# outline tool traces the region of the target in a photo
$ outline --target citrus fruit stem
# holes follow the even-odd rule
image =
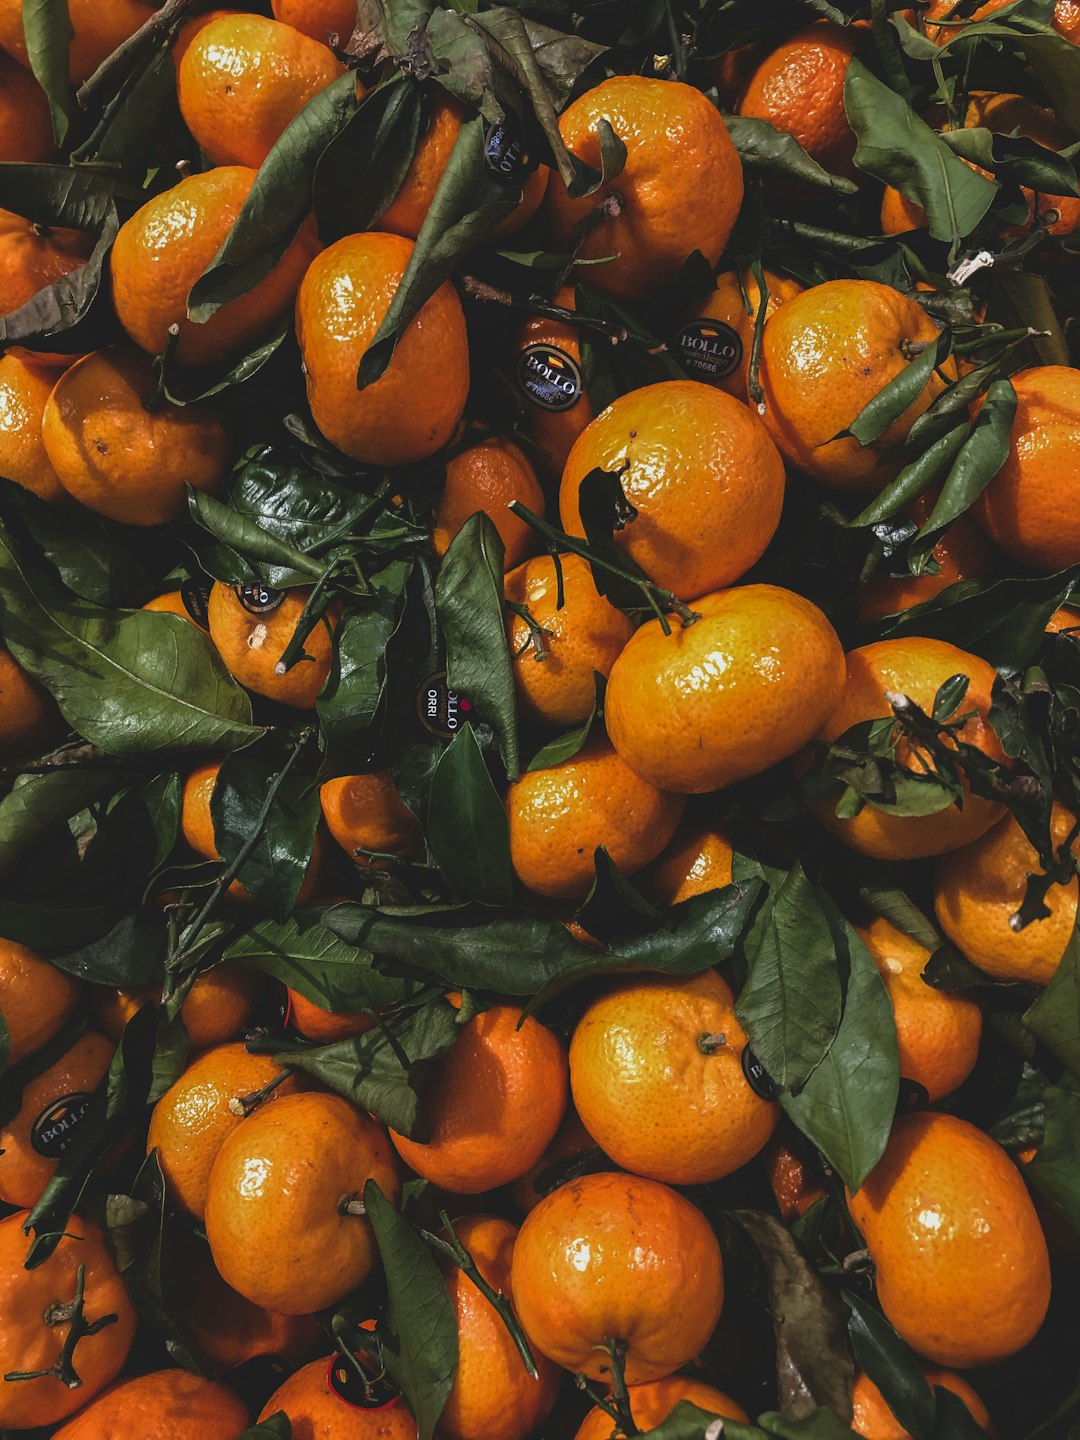
[[[705,1033],[698,1037],[698,1048],[704,1055],[711,1055],[726,1047],[727,1042],[725,1033]]]
[[[363,1200],[354,1194],[350,1196],[344,1196],[339,1203],[338,1209],[340,1214],[358,1217],[366,1216],[367,1212],[366,1206]]]
[[[548,658],[550,652],[544,643],[544,637],[551,637],[554,632],[540,625],[534,618],[526,605],[507,601],[506,607],[524,621],[528,628],[529,635],[525,642],[515,654],[515,660],[531,647],[536,661],[542,661]]]
[[[85,1266],[81,1265],[77,1269],[75,1296],[71,1302],[55,1302],[47,1307],[43,1315],[43,1322],[47,1327],[68,1323],[70,1327],[54,1365],[40,1370],[7,1372],[3,1377],[5,1382],[23,1381],[52,1376],[70,1389],[80,1388],[82,1381],[74,1368],[74,1352],[80,1340],[92,1336],[119,1319],[116,1313],[108,1314],[91,1323],[86,1321],[84,1310]]]
[[[228,1107],[231,1113],[241,1118],[245,1118],[249,1115],[270,1096],[279,1085],[289,1077],[292,1072],[286,1067],[278,1073],[273,1079],[260,1089],[242,1096],[231,1097],[228,1103]]]

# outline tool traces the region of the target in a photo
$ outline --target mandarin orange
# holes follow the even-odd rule
[[[82,991],[77,980],[27,947],[11,940],[0,938],[0,1010],[7,1033],[7,1066],[14,1066],[38,1050],[57,1034],[78,1004]],[[2,675],[2,662],[4,652],[0,652],[0,702],[5,699]]]
[[[506,508],[512,500],[520,501],[535,513],[543,517],[545,509],[544,495],[530,461],[518,446],[503,436],[486,439],[459,452],[447,463],[445,483],[437,506],[432,540],[436,554],[442,556],[467,519],[481,509],[492,521],[504,544],[504,569],[508,571],[520,563],[536,546],[534,533],[527,524]]]
[[[765,121],[794,138],[823,167],[842,176],[854,177],[855,136],[848,121],[843,97],[847,71],[861,39],[856,31],[826,22],[818,22],[804,28],[770,51],[749,79],[738,105],[740,115]]]
[[[739,1405],[722,1391],[701,1381],[681,1376],[673,1376],[644,1384],[629,1387],[628,1393],[631,1415],[640,1432],[645,1433],[663,1424],[677,1405],[684,1401],[696,1406],[708,1414],[743,1422],[749,1421],[746,1413]],[[598,1405],[587,1414],[573,1440],[615,1440],[625,1433],[620,1427],[613,1428],[611,1416]]]
[[[238,1395],[226,1386],[176,1367],[126,1379],[110,1387],[57,1433],[56,1440],[112,1440],[121,1435],[139,1436],[139,1440],[236,1440],[248,1424],[248,1409]]]

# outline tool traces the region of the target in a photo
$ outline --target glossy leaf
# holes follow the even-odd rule
[[[818,163],[795,138],[762,119],[733,115],[723,115],[724,123],[746,169],[774,175],[786,180],[805,183],[843,195],[855,194],[857,187],[849,178],[832,174]]]
[[[509,903],[514,896],[509,846],[509,822],[505,806],[493,782],[471,725],[464,725],[440,756],[431,780],[427,821],[427,838],[437,864],[457,898],[497,904]]]
[[[74,33],[69,14],[68,0],[22,0],[22,25],[30,68],[48,99],[52,120],[53,135],[57,146],[64,144],[70,122],[70,106],[69,49]]]
[[[31,776],[0,799],[0,878],[12,870],[32,847],[86,806],[111,794],[117,788],[117,777],[113,771],[105,769],[63,769]]]

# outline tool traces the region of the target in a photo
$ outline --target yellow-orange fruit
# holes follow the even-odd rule
[[[334,650],[334,634],[341,610],[340,602],[335,600],[304,638],[302,659],[282,673],[277,668],[294,634],[312,589],[302,586],[283,591],[238,587],[215,582],[209,595],[208,612],[209,634],[227,669],[245,688],[285,705],[311,710],[331,669]]]
[[[561,475],[571,449],[578,436],[595,416],[585,389],[581,369],[581,353],[578,331],[572,323],[542,315],[529,315],[515,338],[513,351],[515,376],[523,402],[521,426],[541,452],[536,462],[545,472],[557,477]],[[575,288],[568,285],[560,288],[554,296],[554,304],[564,310],[576,309]]]
[[[857,1372],[852,1390],[853,1413],[852,1429],[865,1440],[911,1440],[910,1433],[902,1426],[886,1403],[879,1389],[865,1374]],[[942,1388],[951,1391],[963,1401],[976,1423],[989,1433],[994,1433],[988,1411],[973,1387],[962,1377],[950,1371],[927,1368],[924,1372],[927,1383],[933,1388]]]
[[[47,500],[55,501],[66,492],[48,458],[42,436],[42,415],[57,378],[56,369],[6,353],[0,360],[0,474]]]
[[[387,1408],[365,1412],[343,1400],[329,1382],[334,1368],[340,1366],[340,1357],[336,1354],[310,1362],[289,1376],[270,1397],[259,1416],[261,1422],[283,1411],[290,1420],[292,1436],[297,1440],[329,1440],[337,1436],[348,1436],[350,1440],[415,1440],[417,1433],[416,1421],[403,1400],[394,1401]]]
[[[848,121],[843,97],[847,71],[860,39],[857,31],[829,23],[820,22],[807,26],[770,51],[751,76],[738,105],[740,115],[766,121],[794,138],[823,168],[847,176],[856,176],[853,159],[857,141]]]
[[[423,842],[419,824],[402,799],[389,772],[383,771],[359,775],[343,776],[324,782],[320,789],[320,800],[323,815],[334,841],[359,865],[385,870],[391,862],[380,860],[369,862],[356,851],[384,852],[406,859],[422,854]]]
[[[144,23],[148,15],[146,5],[139,0],[67,0],[66,9],[73,33],[68,53],[70,82],[74,85],[81,85],[115,49]],[[21,0],[0,0],[0,46],[23,65],[29,67]]]
[[[714,287],[679,331],[674,346],[678,358],[693,377],[717,386],[741,401],[747,403],[750,366],[756,320],[761,301],[761,290],[752,269],[724,271],[715,277]],[[763,273],[767,295],[765,317],[767,322],[780,306],[801,293],[804,288],[798,281],[764,268]]]
[[[189,1052],[193,1054],[235,1038],[252,1017],[262,989],[262,978],[256,973],[225,961],[195,977],[181,1007],[180,1016],[188,1036]],[[162,1004],[163,988],[159,985],[139,988],[112,989],[95,986],[91,1001],[96,1023],[115,1043],[119,1041],[126,1025],[144,1003]]]
[[[482,509],[492,521],[504,544],[504,569],[508,571],[521,562],[535,546],[534,531],[508,509],[509,503],[515,499],[540,516],[545,514],[544,496],[532,465],[519,447],[503,437],[491,437],[458,453],[447,464],[445,482],[436,511],[433,544],[436,554],[442,557],[465,521]]]
[[[0,937],[0,1010],[7,1033],[7,1067],[15,1066],[42,1047],[57,1034],[78,1003],[82,988],[75,979],[27,947]],[[5,699],[0,668],[0,701]]]
[[[31,73],[6,53],[0,50],[0,162],[45,163],[56,158],[49,105],[43,90]]]
[[[247,1407],[237,1394],[226,1386],[175,1367],[123,1380],[112,1386],[57,1432],[53,1440],[111,1440],[122,1435],[138,1436],[140,1440],[236,1440],[249,1421]]]
[[[331,35],[336,35],[339,44],[343,46],[348,42],[357,23],[357,9],[355,0],[272,0],[271,8],[276,19],[304,34],[325,43]]]
[[[6,210],[0,210],[0,314],[6,314],[20,307],[41,289],[80,267],[90,256],[94,244],[92,235],[82,231],[37,225],[20,215]]]
[[[661,1425],[680,1402],[686,1401],[709,1414],[744,1422],[749,1421],[745,1411],[725,1393],[703,1382],[680,1376],[673,1376],[650,1383],[628,1387],[628,1397],[632,1416],[640,1431],[646,1433]],[[610,1440],[612,1429],[611,1415],[597,1405],[586,1415],[573,1440]]]

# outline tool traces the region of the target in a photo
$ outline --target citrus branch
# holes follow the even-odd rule
[[[70,1325],[56,1362],[52,1366],[33,1371],[15,1371],[6,1373],[3,1377],[5,1382],[27,1381],[52,1375],[69,1389],[78,1389],[83,1383],[74,1368],[74,1355],[78,1343],[117,1321],[118,1317],[115,1313],[108,1314],[93,1322],[87,1322],[85,1315],[85,1265],[80,1265],[77,1270],[75,1296],[72,1302],[55,1302],[44,1311],[43,1322],[46,1326]]]

